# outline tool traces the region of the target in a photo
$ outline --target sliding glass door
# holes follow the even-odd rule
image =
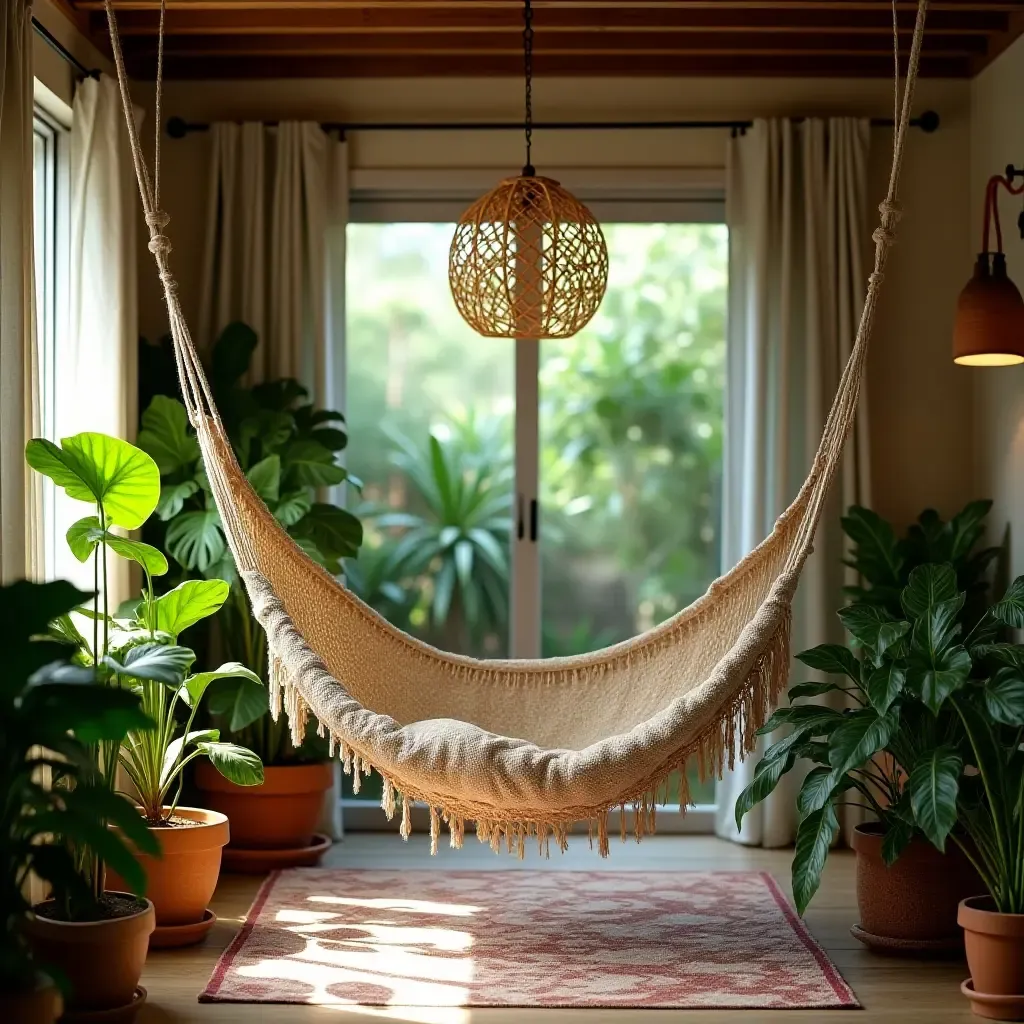
[[[480,338],[460,320],[447,290],[447,258],[453,223],[380,219],[349,225],[346,349],[350,470],[364,483],[356,504],[367,529],[363,552],[347,567],[351,586],[395,624],[443,648],[480,657],[569,655],[594,650],[645,631],[697,597],[718,573],[720,487],[724,388],[727,237],[715,204],[702,206],[701,215],[630,223],[603,218],[611,260],[608,294],[595,319],[570,341],[516,342]],[[713,788],[698,788],[691,794],[701,805],[713,803]]]

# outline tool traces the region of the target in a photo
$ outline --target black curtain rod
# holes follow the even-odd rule
[[[595,122],[580,121],[534,122],[534,130],[660,130],[727,129],[737,133],[753,127],[753,120],[681,120],[677,121],[617,121]],[[383,131],[403,132],[410,131],[495,131],[508,130],[523,131],[523,124],[514,122],[324,122],[320,125],[325,131],[354,132]],[[167,120],[166,128],[169,138],[180,139],[191,133],[209,130],[209,124],[202,122],[188,122],[178,116]],[[929,110],[910,120],[910,125],[927,133],[936,132],[940,123],[939,113]],[[872,126],[893,127],[893,118],[873,118],[871,122]],[[277,121],[265,121],[264,125],[275,126]]]
[[[85,77],[97,79],[101,76],[98,69],[91,69],[87,67],[73,54],[36,18],[32,16],[32,26],[34,30],[50,47],[68,63],[74,67],[78,73]]]

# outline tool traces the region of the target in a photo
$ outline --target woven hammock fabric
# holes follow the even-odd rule
[[[150,243],[164,288],[184,402],[200,443],[214,496],[255,613],[269,638],[272,711],[286,710],[297,743],[312,713],[357,781],[374,768],[384,777],[383,808],[390,818],[401,807],[401,835],[409,836],[411,801],[424,801],[430,808],[433,851],[444,823],[459,848],[467,822],[475,822],[479,839],[522,853],[527,839],[564,846],[573,823],[587,821],[602,855],[608,852],[607,819],[612,807],[633,807],[632,831],[638,840],[653,830],[656,797],[669,776],[696,756],[702,778],[718,774],[755,743],[755,733],[787,682],[792,597],[856,412],[880,285],[899,214],[897,190],[922,42],[927,0],[920,0],[902,99],[898,82],[892,170],[875,240],[875,257],[858,332],[807,481],[768,537],[691,606],[642,636],[592,654],[549,660],[480,661],[438,651],[391,626],[301,551],[251,488],[234,457],[177,299],[157,179],[151,179],[135,125],[114,14],[104,0]],[[156,122],[160,124],[160,71],[158,67]]]

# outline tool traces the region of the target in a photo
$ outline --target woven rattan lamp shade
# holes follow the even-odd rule
[[[555,180],[544,177],[523,175],[505,180],[468,208],[458,223],[450,250],[449,279],[454,302],[464,319],[482,336],[533,339],[572,337],[590,321],[604,296],[608,275],[608,255],[603,233],[590,211]]]

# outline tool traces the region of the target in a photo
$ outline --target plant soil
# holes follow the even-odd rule
[[[172,816],[171,818],[165,819],[155,822],[146,819],[146,826],[152,829],[171,828],[185,828],[198,827],[204,824],[204,822],[178,816]]]
[[[145,910],[147,905],[145,900],[126,894],[106,892],[100,896],[96,913],[88,918],[76,919],[74,923],[86,923],[132,916]],[[33,907],[33,912],[39,917],[56,921],[68,921],[63,908],[55,900],[48,900]]]

